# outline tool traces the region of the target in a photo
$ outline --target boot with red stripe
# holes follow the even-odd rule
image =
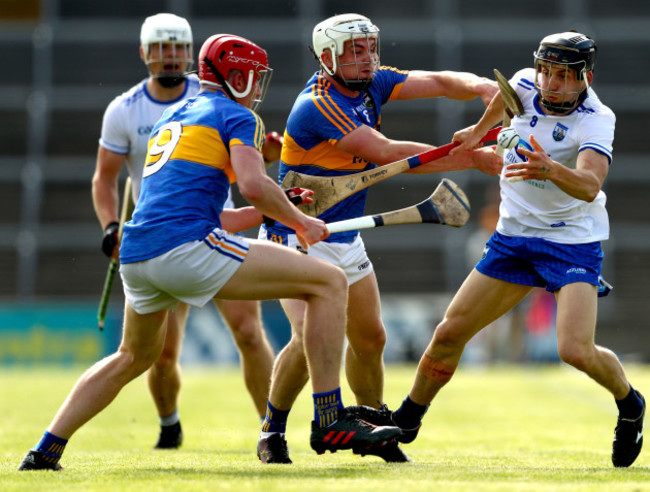
[[[327,427],[321,428],[317,426],[316,422],[312,422],[312,430],[310,440],[311,446],[318,454],[322,454],[326,451],[335,452],[339,450],[352,449],[360,454],[364,450],[377,446],[381,446],[394,439],[401,434],[401,430],[394,426],[378,426],[370,423],[349,412],[346,407],[338,410],[338,420],[334,423]]]

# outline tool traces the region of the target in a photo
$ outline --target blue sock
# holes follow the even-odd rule
[[[318,426],[319,427],[326,427],[337,421],[338,417],[338,410],[343,408],[340,387],[332,391],[323,393],[313,393],[314,405],[314,419]]]
[[[62,455],[68,440],[60,438],[46,431],[41,440],[36,446],[34,450],[42,453],[47,461],[53,464],[58,463]]]
[[[621,417],[628,419],[635,419],[639,417],[643,410],[643,402],[634,388],[630,384],[630,391],[626,397],[620,400],[615,400]]]
[[[404,429],[413,429],[419,427],[422,419],[429,407],[429,405],[421,405],[413,402],[408,395],[403,401],[399,409],[396,410],[393,414],[393,419],[398,426]]]
[[[267,408],[266,415],[263,421],[261,430],[264,432],[277,433],[285,433],[288,417],[290,410],[279,410],[273,407],[269,401],[267,401]]]

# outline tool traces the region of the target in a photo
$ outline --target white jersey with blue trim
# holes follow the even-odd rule
[[[100,145],[113,152],[127,157],[127,169],[132,181],[133,200],[137,202],[144,164],[147,154],[147,147],[152,129],[167,108],[181,101],[197,94],[200,88],[199,80],[196,74],[189,74],[187,80],[185,91],[179,98],[171,101],[159,101],[153,98],[146,88],[147,79],[143,80],[122,94],[116,97],[109,105],[104,113],[100,141]],[[230,193],[225,208],[235,208]]]
[[[611,165],[615,123],[615,114],[600,101],[595,92],[590,88],[584,101],[570,113],[564,116],[548,115],[543,112],[534,85],[535,69],[527,68],[516,73],[510,81],[520,98],[524,107],[524,114],[513,118],[512,125],[520,136],[520,144],[504,153],[504,169],[500,177],[501,193],[500,217],[497,227],[498,232],[511,236],[538,237],[562,244],[579,244],[609,239],[609,221],[606,209],[606,194],[601,190],[593,202],[587,202],[570,196],[550,181],[530,180],[511,182],[504,177],[506,165],[527,160],[516,150],[522,147],[532,150],[529,137],[532,133],[551,159],[575,170],[579,151],[591,149],[606,156]]]

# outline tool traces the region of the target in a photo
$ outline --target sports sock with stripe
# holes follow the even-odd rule
[[[340,387],[332,391],[321,393],[313,393],[314,405],[314,419],[319,427],[326,427],[337,421],[338,417],[338,410],[343,408]]]
[[[52,434],[48,431],[45,431],[43,437],[39,443],[35,446],[34,450],[42,453],[48,462],[54,464],[58,463],[63,453],[68,440],[60,438]]]
[[[286,430],[286,424],[290,410],[280,410],[273,407],[269,401],[267,401],[267,406],[266,415],[262,423],[262,432],[273,433],[280,433],[284,434]]]

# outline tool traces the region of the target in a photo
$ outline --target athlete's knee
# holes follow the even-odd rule
[[[376,354],[383,354],[384,349],[387,341],[386,332],[382,324],[381,329],[379,329],[374,331],[370,337],[369,336],[366,344],[370,349],[371,353]]]
[[[160,354],[153,362],[153,364],[158,372],[162,374],[166,374],[175,371],[178,365],[180,356],[180,351],[176,347],[170,348],[166,347]]]
[[[322,295],[329,298],[331,302],[340,304],[344,306],[347,302],[348,284],[347,278],[342,269],[328,263],[325,270],[325,283],[323,287]]]
[[[302,331],[294,331],[291,338],[285,347],[283,351],[289,352],[293,357],[298,358],[304,359],[306,364],[306,357],[304,347],[304,339]]]
[[[119,363],[121,369],[121,373],[126,376],[127,380],[130,380],[146,372],[155,362],[157,355],[154,351],[148,350],[140,350],[133,351],[122,346],[118,350],[115,355]]]
[[[454,321],[447,319],[443,319],[437,326],[435,330],[432,343],[439,350],[451,353],[463,350],[467,340],[459,326]]]
[[[242,318],[238,324],[230,327],[232,333],[238,348],[243,349],[261,346],[264,344],[265,336],[261,322],[255,318]]]
[[[593,364],[594,356],[594,346],[585,346],[574,343],[571,344],[567,343],[563,343],[558,346],[558,354],[561,360],[570,365],[582,371],[588,371]]]
[[[366,330],[364,326],[363,333],[358,334],[348,332],[349,349],[359,358],[371,358],[382,357],[387,341],[386,332],[383,324],[380,324],[371,329]]]

